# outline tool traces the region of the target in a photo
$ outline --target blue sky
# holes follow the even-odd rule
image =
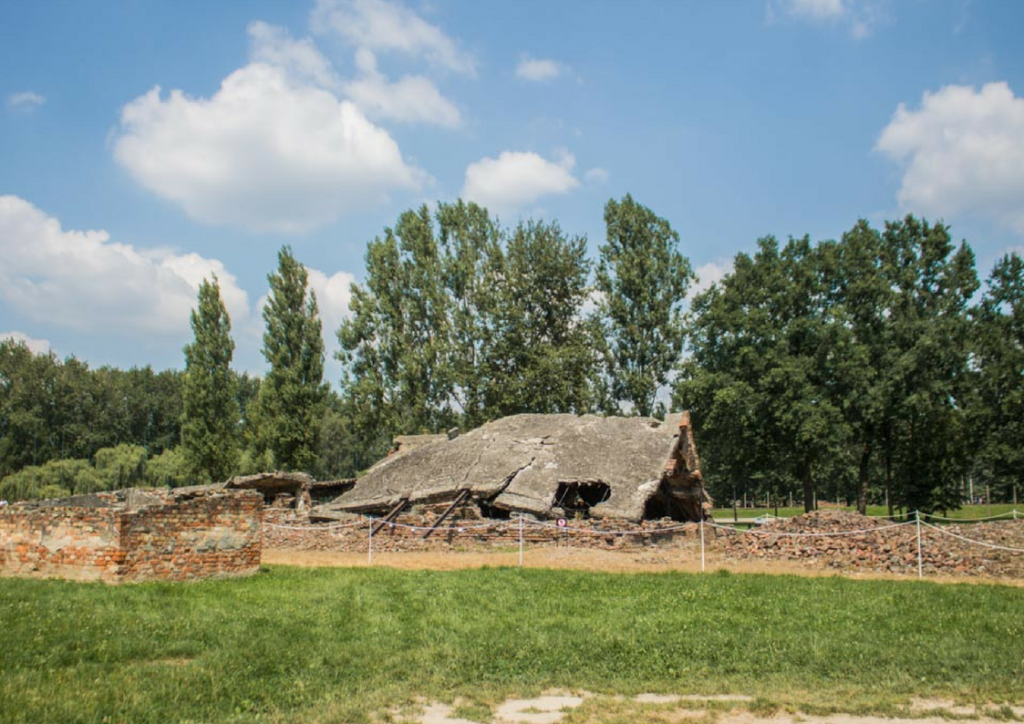
[[[364,245],[408,207],[465,196],[486,204],[507,222],[540,215],[588,237],[594,257],[603,238],[602,204],[628,192],[671,222],[706,284],[728,271],[730,259],[765,234],[836,238],[863,216],[876,224],[909,212],[943,220],[974,247],[983,278],[999,255],[1024,244],[1024,3],[956,0],[759,0],[752,2],[491,2],[352,0],[222,3],[120,1],[0,3],[0,333],[98,365],[180,367],[196,286],[206,274],[217,272],[234,322],[237,367],[260,372],[260,305],[279,246],[288,242],[310,271],[325,317],[328,354],[337,349],[332,330],[346,313],[349,283],[362,279]]]

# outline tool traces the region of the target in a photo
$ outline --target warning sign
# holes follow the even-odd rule
[[[567,520],[564,518],[561,518],[557,519],[557,526],[560,528],[565,528],[567,525]]]

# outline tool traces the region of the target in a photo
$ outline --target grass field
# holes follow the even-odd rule
[[[968,505],[956,510],[951,510],[944,514],[948,518],[959,520],[978,519],[993,516],[1009,516],[1016,507],[1019,517],[1024,517],[1024,506],[1010,503],[995,503],[990,505]],[[741,508],[736,508],[736,513],[740,519],[776,514],[775,508]],[[803,506],[796,507],[779,507],[777,513],[779,517],[791,517],[801,515],[805,512]],[[721,520],[727,520],[733,517],[734,509],[722,507],[713,509],[713,516]],[[868,516],[888,516],[888,509],[884,506],[868,506],[867,511]],[[838,508],[829,503],[828,507],[820,506],[820,510],[842,510],[848,512],[856,512],[856,507],[846,507]]]
[[[1024,589],[999,586],[718,574],[601,574],[565,571],[490,569],[449,572],[273,567],[252,578],[187,584],[147,584],[123,586],[1,579],[0,718],[5,722],[364,721],[374,712],[421,697],[446,700],[461,695],[482,713],[507,694],[532,694],[550,686],[627,694],[651,692],[752,694],[760,707],[797,706],[804,711],[886,711],[915,695],[952,697],[961,700],[1022,703],[1024,671]]]

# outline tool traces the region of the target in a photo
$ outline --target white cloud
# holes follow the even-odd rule
[[[462,197],[498,211],[512,209],[535,201],[543,196],[568,193],[580,184],[571,172],[576,162],[571,154],[562,151],[557,162],[549,161],[532,152],[503,151],[498,158],[484,158],[469,165],[466,170]]]
[[[328,89],[340,87],[340,83],[330,62],[320,51],[311,39],[296,40],[290,37],[287,29],[260,21],[254,21],[246,28],[250,38],[250,58],[252,62],[263,63],[280,68],[285,71],[293,82],[311,84]]]
[[[122,109],[120,134],[115,143],[115,158],[143,185],[162,197],[180,204],[191,218],[207,223],[239,226],[255,231],[302,232],[334,221],[346,210],[385,200],[391,190],[418,190],[427,177],[422,171],[405,163],[397,144],[386,131],[372,124],[353,102],[340,100],[327,89],[295,83],[284,68],[256,62],[233,72],[210,99],[191,98],[176,89],[163,99],[159,86],[128,104]],[[272,36],[265,46],[280,49],[288,68],[319,71],[310,54],[293,53]]]
[[[714,284],[722,281],[727,275],[732,273],[733,269],[733,261],[730,259],[718,259],[706,263],[699,266],[694,270],[698,278],[697,282],[691,286],[687,296],[691,298],[697,294],[706,290]]]
[[[911,110],[901,103],[874,148],[903,165],[904,172],[898,198],[900,205],[909,211],[947,218],[961,213],[979,215],[1024,234],[1024,98],[1016,97],[1005,82],[985,84],[979,92],[969,86],[947,86],[934,93],[924,92],[920,109]]]
[[[788,0],[785,7],[792,15],[816,19],[814,20],[837,18],[844,14],[846,9],[842,0]]]
[[[220,261],[193,254],[178,255],[163,249],[138,249],[130,245],[111,241],[108,232],[64,230],[59,221],[17,196],[1,196],[0,201],[0,255],[5,261],[0,267],[0,298],[35,320],[74,329],[129,332],[145,335],[175,333],[189,330],[189,318],[201,279],[215,273],[219,278],[222,296],[232,318],[248,316],[248,297]]]
[[[357,52],[357,66],[362,73],[360,77],[345,84],[345,92],[369,115],[409,123],[429,123],[452,128],[460,126],[462,121],[459,110],[440,93],[432,81],[422,76],[405,76],[393,83],[377,70],[376,59],[372,52],[361,47]]]
[[[45,97],[33,91],[23,91],[10,94],[7,98],[7,105],[9,109],[25,112],[30,112],[43,105],[46,101]]]
[[[769,23],[773,23],[780,15],[820,25],[826,24],[845,27],[853,38],[860,40],[870,35],[876,26],[888,21],[888,0],[770,0],[766,7],[766,17]]]
[[[430,24],[413,11],[398,3],[381,0],[318,0],[311,16],[311,25],[314,31],[321,34],[334,33],[353,46],[368,49],[375,52],[396,52],[414,59],[423,58],[432,65],[471,76],[476,74],[475,61],[471,55],[459,49],[456,43],[435,25]]]
[[[584,176],[585,180],[590,183],[600,184],[604,184],[608,182],[610,178],[610,174],[608,170],[601,167],[594,167],[587,171]]]
[[[524,54],[521,58],[516,69],[516,76],[521,79],[533,82],[541,82],[555,79],[572,71],[569,67],[559,62],[549,59],[536,59]]]
[[[355,281],[355,277],[348,272],[340,271],[329,276],[320,270],[307,267],[309,286],[315,291],[323,325],[323,333],[329,349],[335,342],[335,333],[343,320],[349,316],[349,306],[351,299],[351,286]]]
[[[45,353],[50,352],[50,342],[47,340],[38,340],[18,331],[13,331],[9,332],[0,332],[0,341],[11,340],[18,342],[23,342],[29,350],[36,354]]]

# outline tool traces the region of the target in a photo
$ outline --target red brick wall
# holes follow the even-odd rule
[[[0,574],[41,577],[58,577],[76,580],[98,580],[113,581],[117,579],[119,566],[123,559],[119,541],[119,511],[114,508],[74,508],[70,507],[24,508],[13,506],[0,511]]]
[[[122,513],[119,545],[126,555],[120,575],[125,580],[187,580],[201,578],[247,575],[258,572],[262,548],[261,525],[263,510],[263,496],[253,490],[239,493],[195,498],[168,505]]]
[[[23,508],[17,505],[0,512],[0,574],[114,582],[150,580],[183,580],[252,574],[259,570],[262,546],[261,526],[263,510],[262,496],[252,490],[184,499],[165,496],[164,503],[129,511],[121,507],[85,508],[73,507]]]

